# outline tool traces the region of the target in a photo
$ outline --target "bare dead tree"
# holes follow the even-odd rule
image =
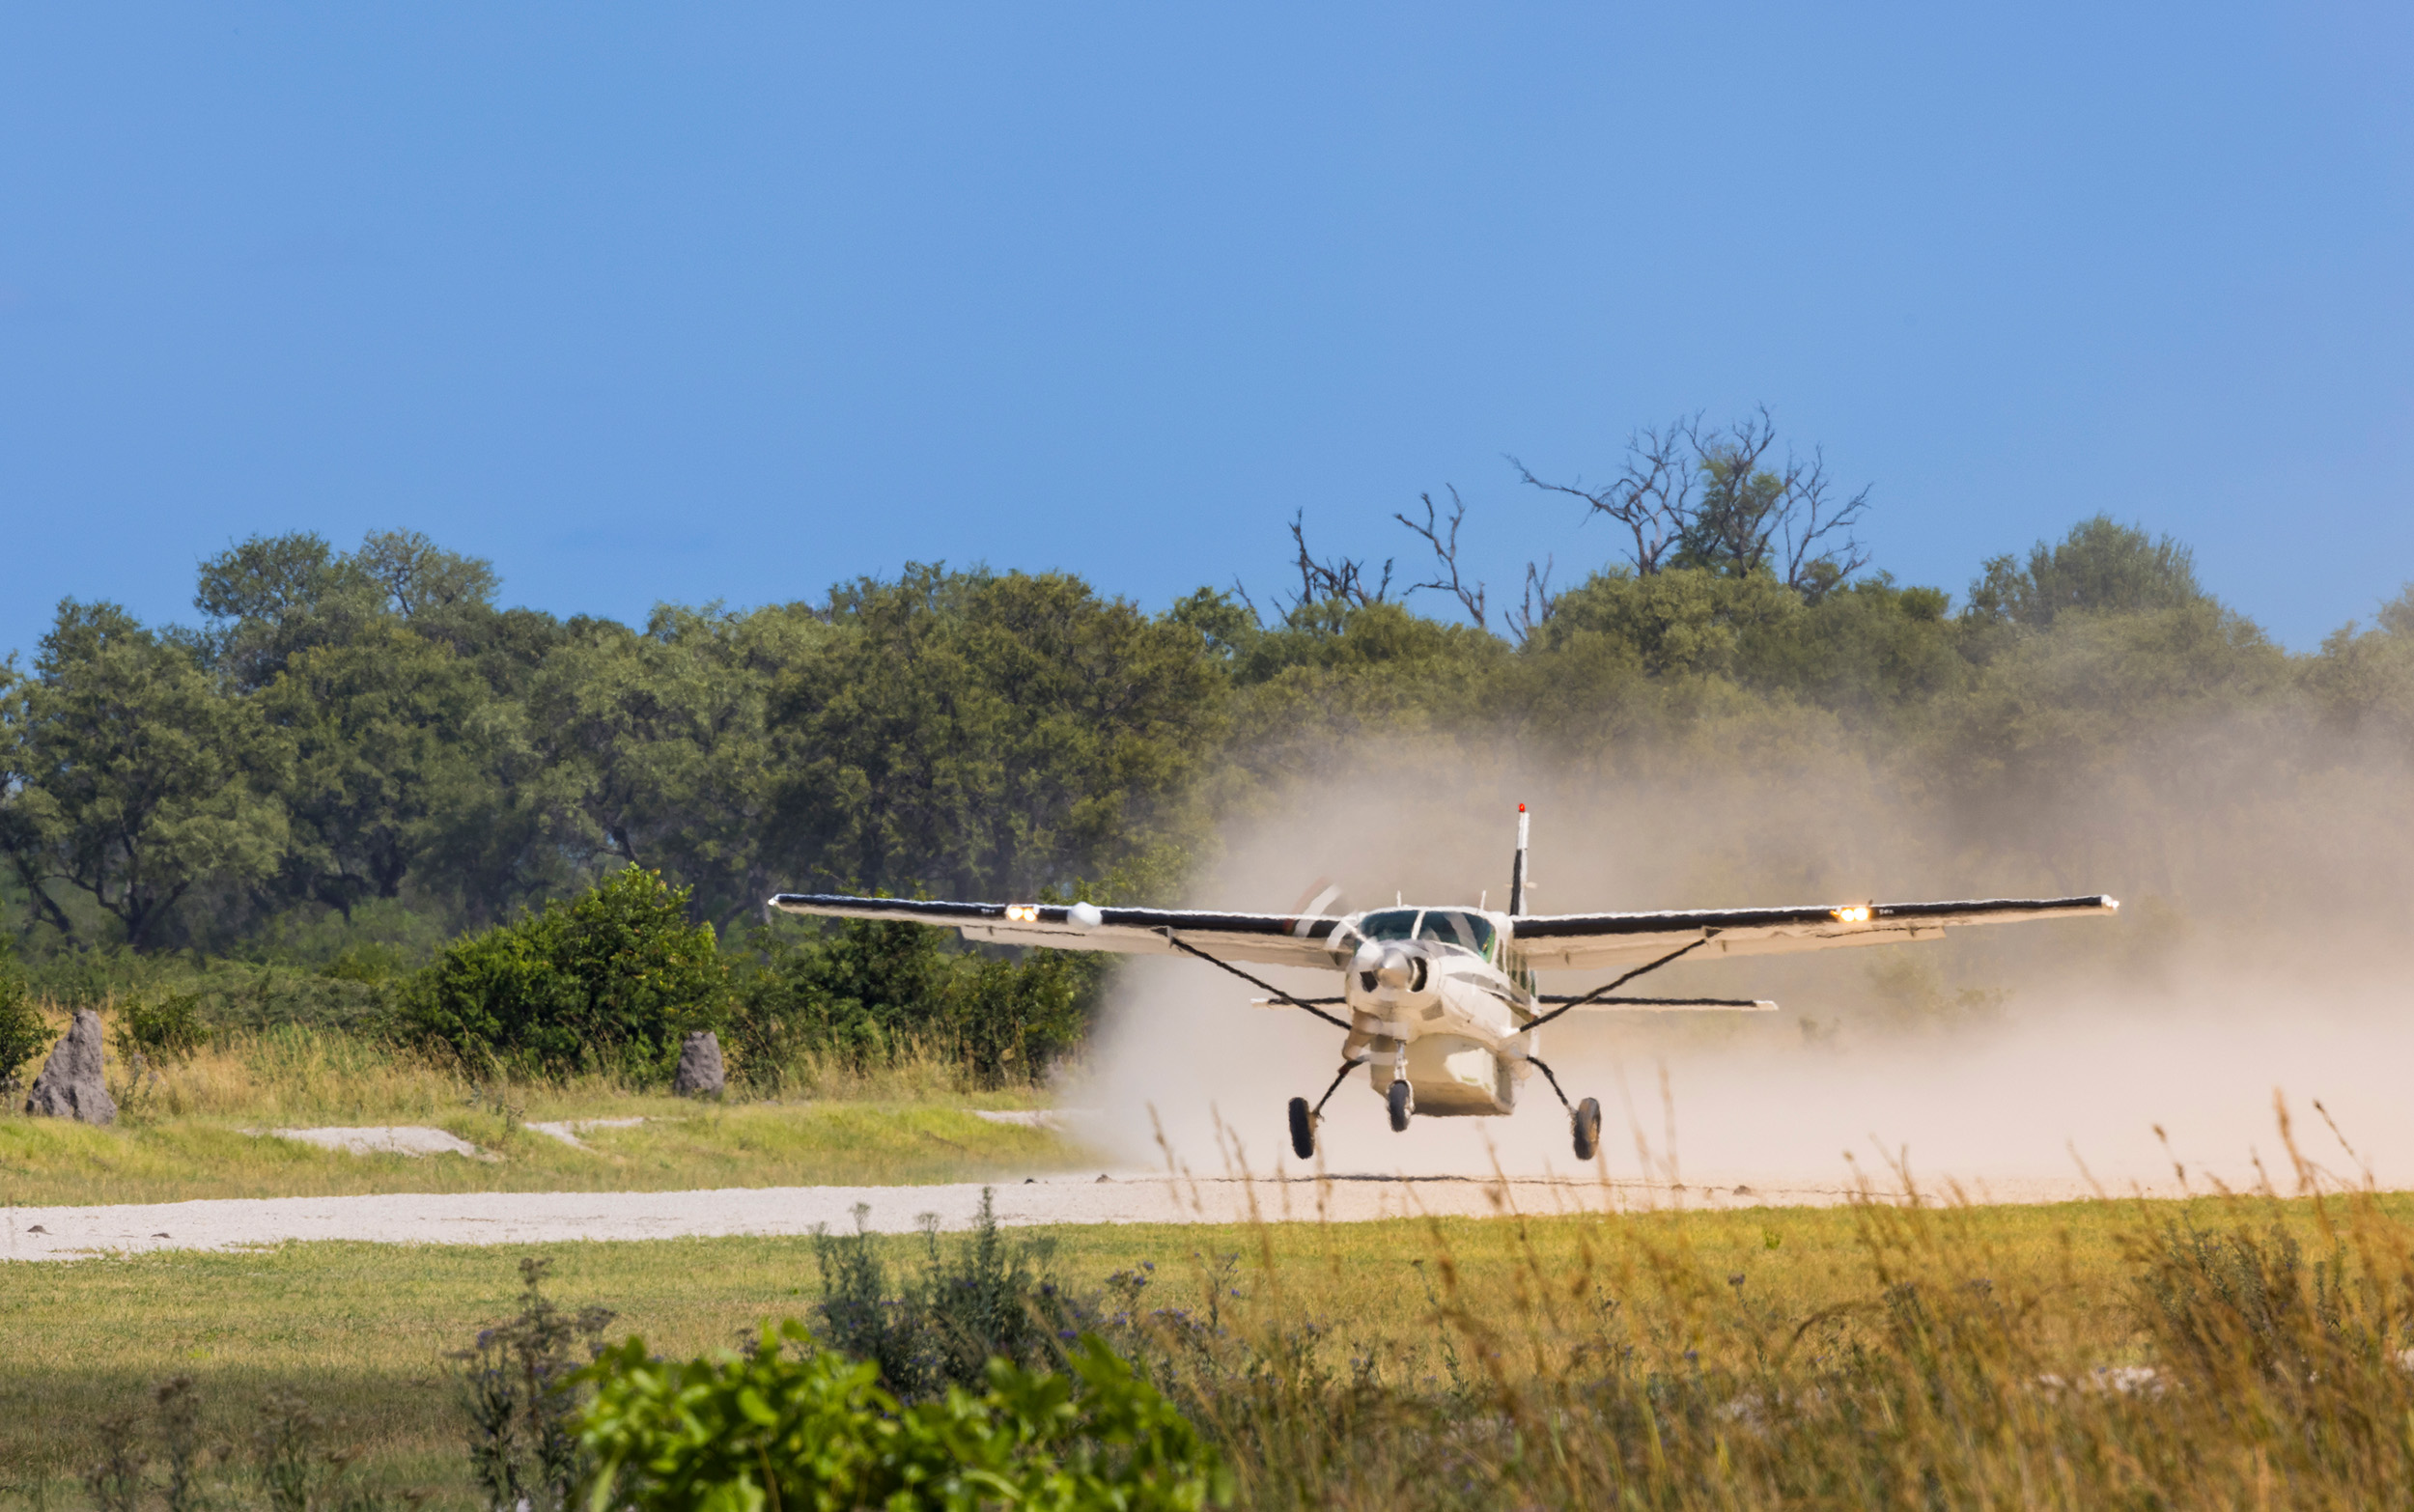
[[[1338,556],[1325,562],[1315,558],[1304,539],[1304,510],[1300,510],[1291,524],[1301,586],[1298,595],[1286,608],[1286,614],[1296,614],[1300,609],[1337,601],[1361,607],[1388,601],[1395,564],[1391,558],[1383,562],[1380,576],[1370,589],[1364,560]]]
[[[1450,593],[1468,612],[1477,628],[1488,631],[1486,586],[1479,582],[1471,588],[1464,581],[1458,562],[1459,533],[1467,510],[1454,486],[1445,485],[1453,501],[1453,512],[1446,525],[1438,519],[1437,508],[1429,493],[1419,494],[1427,518],[1420,524],[1402,513],[1395,513],[1394,519],[1426,541],[1435,554],[1442,577],[1411,585],[1407,593],[1427,589]]]
[[[1519,606],[1505,617],[1516,642],[1522,647],[1531,642],[1535,633],[1547,624],[1556,611],[1556,602],[1550,589],[1550,580],[1556,557],[1548,557],[1539,567],[1530,561],[1527,566],[1525,582]]]
[[[1781,465],[1772,462],[1777,431],[1765,406],[1754,414],[1721,432],[1705,432],[1698,415],[1637,432],[1629,440],[1623,470],[1614,482],[1599,490],[1539,481],[1514,457],[1508,459],[1527,484],[1582,499],[1589,511],[1614,520],[1632,539],[1627,560],[1640,576],[1681,565],[1735,575],[1766,571],[1811,598],[1868,565],[1868,556],[1854,531],[1868,504],[1868,489],[1839,500],[1824,469],[1823,452],[1814,450],[1807,463],[1788,452]]]
[[[1581,482],[1555,485],[1536,478],[1515,456],[1506,458],[1527,485],[1582,499],[1590,511],[1616,522],[1633,540],[1628,561],[1640,576],[1659,572],[1669,554],[1679,547],[1693,519],[1699,450],[1698,443],[1699,415],[1660,426],[1643,428],[1629,437],[1626,459],[1619,476],[1604,488],[1588,489]]]
[[[1747,575],[1770,565],[1770,537],[1777,527],[1776,513],[1788,485],[1760,467],[1761,460],[1775,443],[1775,432],[1764,407],[1722,433],[1704,435],[1697,423],[1688,429],[1686,438],[1694,454],[1693,469],[1701,480],[1699,496],[1678,546],[1679,564],[1705,567],[1734,575]]]
[[[1797,591],[1815,596],[1867,565],[1869,559],[1852,530],[1867,504],[1868,489],[1839,502],[1834,500],[1821,451],[1815,450],[1807,463],[1788,452],[1781,465],[1768,462],[1777,438],[1773,421],[1764,406],[1718,435],[1693,436],[1703,483],[1694,520],[1679,555],[1689,563],[1739,574],[1768,570]]]
[[[1852,576],[1869,564],[1870,554],[1857,538],[1854,527],[1867,507],[1870,490],[1868,485],[1839,502],[1831,502],[1831,484],[1824,471],[1823,450],[1814,448],[1810,465],[1804,469],[1787,468],[1793,504],[1782,515],[1781,538],[1786,585],[1805,593],[1818,593]]]

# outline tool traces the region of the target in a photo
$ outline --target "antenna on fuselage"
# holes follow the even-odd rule
[[[1530,816],[1526,804],[1520,803],[1518,807],[1518,822],[1517,844],[1514,857],[1508,912],[1512,916],[1518,916],[1524,913],[1527,877]]]

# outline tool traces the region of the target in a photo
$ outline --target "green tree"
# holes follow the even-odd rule
[[[180,901],[207,882],[254,885],[274,873],[286,844],[289,823],[278,795],[290,772],[290,751],[248,702],[221,694],[186,647],[166,642],[113,603],[83,604],[65,601],[27,679],[12,673],[0,708],[0,838],[40,913],[71,939],[78,931],[48,888],[58,883],[81,890],[121,924],[126,943],[139,948],[158,941]]]
[[[609,862],[608,853],[582,812],[586,778],[571,732],[555,727],[538,705],[538,688],[551,660],[600,623],[581,619],[566,623],[536,611],[513,608],[476,619],[465,634],[462,658],[486,683],[489,698],[479,711],[468,753],[475,771],[457,798],[432,816],[417,865],[422,888],[455,901],[463,916],[482,925],[503,920],[517,909],[590,886]]]
[[[580,810],[601,847],[626,863],[659,868],[691,887],[699,914],[728,925],[756,911],[777,883],[760,842],[781,770],[766,724],[770,691],[778,670],[807,658],[831,632],[817,615],[800,606],[770,607],[744,614],[661,606],[641,633],[607,622],[583,622],[574,639],[548,657],[532,697],[538,723],[549,733],[578,786]]]
[[[2378,610],[2375,627],[2365,629],[2352,621],[2324,639],[2319,654],[2305,667],[2305,684],[2316,699],[2325,724],[2336,732],[2387,740],[2401,749],[2414,749],[2414,584],[2409,585]]]
[[[491,695],[484,681],[449,648],[390,620],[349,643],[309,648],[295,653],[256,699],[264,717],[288,740],[295,759],[284,798],[293,824],[278,877],[288,896],[327,904],[346,914],[368,898],[395,899],[445,819],[477,799]]]
[[[1220,674],[1198,631],[1101,597],[1069,575],[961,573],[915,565],[894,585],[864,580],[831,595],[830,630],[778,677],[769,714],[781,776],[775,795],[775,819],[788,876],[861,887],[940,888],[974,896],[1035,896],[1042,888],[1157,863],[1191,838],[1194,820],[1185,802],[1218,735]]]
[[[237,690],[247,691],[267,686],[295,654],[311,647],[345,643],[384,614],[381,592],[355,561],[337,552],[316,533],[300,532],[272,537],[255,536],[199,564],[194,605],[210,623],[197,639],[206,659]]]
[[[1599,632],[1630,648],[1644,670],[1655,677],[1733,676],[1749,640],[1765,647],[1796,633],[1808,614],[1801,598],[1767,574],[1721,574],[1701,567],[1682,567],[1640,576],[1620,570],[1600,574],[1558,597],[1539,648],[1548,653],[1586,631]]]
[[[1264,631],[1230,665],[1233,698],[1232,735],[1211,775],[1227,790],[1217,794],[1221,804],[1247,803],[1250,790],[1278,777],[1319,771],[1367,740],[1402,738],[1445,739],[1480,727],[1495,694],[1495,681],[1511,660],[1506,642],[1474,626],[1447,624],[1420,616],[1396,602],[1357,602],[1329,599],[1297,603],[1282,623]]]
[[[2047,627],[2064,610],[2126,613],[2174,608],[2203,602],[2207,597],[2195,579],[2191,550],[2167,535],[2158,540],[2100,514],[2075,525],[2060,544],[2037,542],[2024,569],[2010,553],[1987,559],[1981,576],[1972,584],[1965,616],[1980,623],[2009,622],[2030,627]]]
[[[464,653],[481,641],[495,613],[491,601],[500,583],[490,562],[442,549],[421,533],[397,530],[368,533],[351,565],[383,593],[385,606],[424,638]]]

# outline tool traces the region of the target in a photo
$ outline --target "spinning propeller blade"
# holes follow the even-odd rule
[[[1308,886],[1291,911],[1298,918],[1292,933],[1304,938],[1313,918],[1331,913],[1347,911],[1342,887],[1329,877],[1321,877]]]

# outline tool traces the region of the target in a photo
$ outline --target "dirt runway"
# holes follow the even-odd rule
[[[749,1235],[807,1235],[822,1226],[849,1232],[858,1204],[875,1232],[910,1232],[934,1214],[943,1229],[962,1229],[976,1220],[984,1186],[961,1184],[914,1187],[811,1187],[650,1192],[394,1194],[11,1209],[7,1214],[6,1259],[34,1261],[165,1250],[227,1250],[314,1241],[496,1246]],[[994,1188],[996,1216],[1008,1225],[1287,1221],[1351,1222],[1418,1217],[1482,1217],[1694,1208],[1828,1205],[1852,1199],[1844,1185],[1691,1180],[1683,1189],[1646,1182],[1348,1175],[1323,1177],[1179,1180],[1137,1174],[1105,1180],[1058,1176]],[[2030,1180],[1936,1194],[1932,1200],[2032,1203],[2084,1200],[2093,1194],[2083,1181]]]

